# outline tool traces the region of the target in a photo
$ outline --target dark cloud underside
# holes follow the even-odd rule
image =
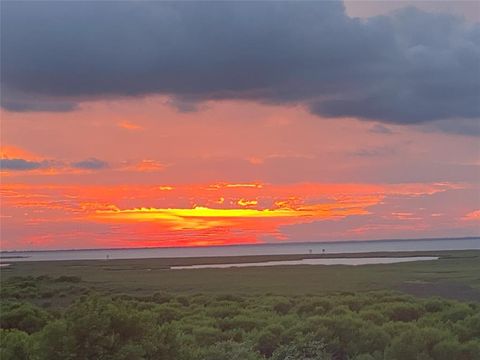
[[[49,160],[35,161],[18,158],[0,158],[0,170],[9,171],[26,171],[42,169],[66,169],[70,168],[86,170],[101,170],[109,168],[111,166],[106,162],[95,158],[91,158],[84,160],[70,163],[70,164],[55,160]]]
[[[38,169],[42,167],[42,162],[30,161],[23,159],[0,159],[0,170],[17,170],[19,171],[34,170]]]
[[[171,95],[183,111],[195,110],[195,103],[210,99],[243,99],[273,103],[303,103],[315,114],[332,117],[350,116],[387,123],[422,123],[439,120],[451,120],[445,131],[463,132],[455,127],[455,122],[460,118],[465,129],[465,119],[476,124],[480,115],[480,26],[449,15],[428,13],[410,8],[388,15],[363,20],[347,17],[341,2],[46,2],[23,2],[2,3],[1,44],[2,105],[13,111],[70,110],[80,101],[105,97],[162,94]]]
[[[94,158],[90,158],[82,161],[72,163],[71,166],[75,168],[91,170],[99,170],[104,169],[108,167],[108,163]]]

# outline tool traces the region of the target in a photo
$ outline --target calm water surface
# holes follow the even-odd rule
[[[321,254],[324,249],[326,254],[347,253],[358,253],[388,251],[422,251],[445,250],[467,250],[480,249],[480,238],[463,239],[419,240],[390,240],[343,242],[293,243],[226,246],[198,247],[166,248],[107,249],[75,250],[1,252],[1,261],[11,263],[17,261],[43,261],[76,260],[123,259],[158,258],[191,257],[211,257],[234,256],[263,255],[314,254]]]
[[[171,270],[194,269],[217,268],[248,267],[257,267],[287,265],[349,265],[351,266],[373,264],[387,264],[396,263],[417,261],[438,260],[438,257],[400,257],[398,258],[348,258],[326,259],[305,259],[297,260],[275,261],[271,261],[252,263],[241,263],[219,264],[194,265],[184,266],[172,266]]]

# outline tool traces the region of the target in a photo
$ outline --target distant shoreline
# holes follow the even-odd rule
[[[242,255],[206,256],[170,257],[155,257],[139,258],[87,259],[49,260],[30,260],[19,262],[11,262],[10,264],[20,265],[24,264],[41,263],[56,263],[67,264],[71,263],[87,265],[98,264],[108,265],[121,264],[125,265],[130,264],[148,263],[153,262],[158,266],[167,269],[171,266],[198,265],[228,264],[233,262],[238,263],[258,263],[268,261],[285,261],[309,259],[357,259],[370,258],[374,259],[389,258],[437,257],[440,259],[456,259],[478,257],[480,253],[480,249],[472,250],[423,250],[401,251],[373,251],[362,253],[354,253],[350,252],[327,254],[307,254],[303,253],[291,254],[253,255]]]
[[[480,240],[480,234],[479,236],[457,237],[447,238],[449,237],[433,238],[393,239],[356,240],[321,241],[309,242],[287,242],[265,243],[238,244],[216,245],[186,246],[163,246],[141,247],[129,247],[107,248],[84,248],[40,250],[0,250],[0,254],[19,253],[24,253],[61,252],[90,251],[103,251],[136,250],[159,249],[184,249],[207,248],[223,248],[240,247],[253,246],[257,247],[268,246],[290,246],[301,245],[336,244],[368,243],[379,242],[395,242],[436,241],[474,240]],[[0,257],[1,258],[5,259],[8,257]]]

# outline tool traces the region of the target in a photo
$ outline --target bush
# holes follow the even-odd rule
[[[0,329],[0,359],[5,360],[30,360],[30,339],[27,333],[15,329],[11,330],[6,330]]]
[[[383,353],[386,347],[387,347],[391,340],[390,336],[379,326],[371,324],[364,324],[359,332],[358,336],[351,341],[355,344],[354,351],[356,353],[373,353],[378,352]]]
[[[271,358],[273,360],[331,360],[331,355],[327,353],[325,349],[325,345],[321,342],[317,341],[309,341],[311,342],[293,343],[282,346],[275,350]]]
[[[203,326],[204,327],[198,327],[193,330],[193,334],[197,343],[202,346],[208,346],[224,340],[224,337],[222,331],[216,328]]]
[[[256,350],[261,354],[269,358],[277,348],[281,345],[282,339],[282,334],[284,330],[283,328],[277,325],[271,325],[266,328],[260,332],[257,338]]]
[[[163,292],[157,292],[152,295],[152,297],[148,300],[150,300],[158,304],[163,304],[169,302],[173,299],[173,296],[167,293]]]
[[[441,320],[445,322],[449,321],[452,322],[456,322],[462,320],[471,315],[474,315],[474,311],[472,308],[465,304],[457,304],[454,306],[449,308],[443,312],[441,314]]]
[[[227,342],[221,342],[212,346],[202,353],[198,358],[200,360],[262,360],[262,357],[246,344],[240,344],[229,341]]]
[[[172,321],[180,319],[182,316],[181,312],[177,309],[167,304],[163,304],[163,305],[156,306],[153,310],[153,316],[155,320],[158,324],[162,324],[172,322]]]
[[[233,317],[239,314],[240,313],[240,309],[238,304],[229,302],[230,303],[220,303],[211,308],[207,310],[208,315],[209,315],[215,318],[222,318]]]
[[[73,353],[74,339],[69,332],[67,324],[65,320],[57,320],[47,324],[37,336],[36,349],[36,353],[40,355],[40,359],[45,360],[58,360],[69,359],[73,357]]]
[[[417,304],[403,303],[396,303],[398,304],[393,304],[386,308],[385,311],[386,315],[393,321],[399,321],[406,322],[418,320],[424,313],[424,308]]]
[[[439,342],[433,347],[432,352],[433,358],[437,360],[447,360],[458,359],[462,351],[462,345],[454,338],[448,338],[450,339],[445,339]]]
[[[433,328],[418,328],[414,327],[409,331],[404,333],[398,337],[394,338],[391,344],[387,349],[385,353],[385,357],[392,360],[398,360],[429,359],[434,358],[434,349],[440,343],[449,338],[451,336],[444,331]]]
[[[359,295],[303,296],[226,296],[194,295],[190,297],[176,296],[160,292],[152,296],[117,295],[114,299],[97,295],[85,295],[68,308],[58,309],[59,292],[51,300],[55,311],[48,312],[30,303],[13,300],[13,295],[32,281],[43,284],[34,290],[40,295],[51,280],[19,278],[15,284],[9,282],[7,295],[2,291],[1,325],[5,328],[0,334],[0,359],[57,360],[81,360],[90,359],[113,360],[174,360],[258,360],[268,358],[275,360],[337,359],[366,360],[480,360],[480,316],[478,303],[465,304],[447,300],[424,300],[388,293],[367,293]],[[36,303],[45,301],[37,298]]]
[[[454,327],[455,331],[458,335],[461,341],[464,341],[476,339],[480,339],[480,313],[468,317],[463,320],[456,323]]]
[[[58,282],[62,282],[75,283],[79,283],[82,281],[81,277],[75,276],[71,276],[63,275],[61,276],[60,276],[53,281]]]
[[[123,358],[128,359],[150,359],[175,360],[179,359],[180,349],[177,335],[173,328],[166,326],[159,326],[154,323],[149,313],[140,312],[127,303],[94,297],[90,297],[83,301],[79,302],[70,308],[66,315],[67,327],[68,334],[72,335],[72,351],[77,359],[106,359],[111,360]]]
[[[293,305],[291,302],[287,301],[283,301],[276,303],[273,307],[273,309],[277,314],[284,315],[288,314]]]
[[[176,296],[176,301],[183,306],[187,307],[188,306],[190,305],[190,302],[188,297],[184,296],[178,296],[177,298]]]
[[[381,313],[377,311],[371,310],[363,310],[359,313],[359,317],[363,320],[368,321],[377,325],[381,325],[387,321],[387,318]]]
[[[223,331],[234,329],[239,329],[243,330],[247,332],[253,331],[254,329],[258,329],[265,323],[260,320],[256,318],[254,314],[248,315],[242,314],[236,316],[232,318],[218,320],[217,324],[219,328]]]
[[[38,331],[43,328],[51,318],[48,312],[36,306],[26,303],[17,303],[15,304],[3,304],[1,311],[2,315],[1,328],[6,329],[17,329],[28,333],[32,333]]]
[[[428,312],[432,313],[436,313],[440,312],[444,310],[449,306],[448,302],[444,301],[440,299],[434,299],[426,301],[425,306],[425,310]]]

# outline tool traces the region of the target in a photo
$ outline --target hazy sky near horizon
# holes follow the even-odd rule
[[[209,245],[267,242],[478,236],[480,231],[480,6],[478,2],[353,1],[305,2],[12,2],[1,2],[1,249],[40,249],[154,246]]]

